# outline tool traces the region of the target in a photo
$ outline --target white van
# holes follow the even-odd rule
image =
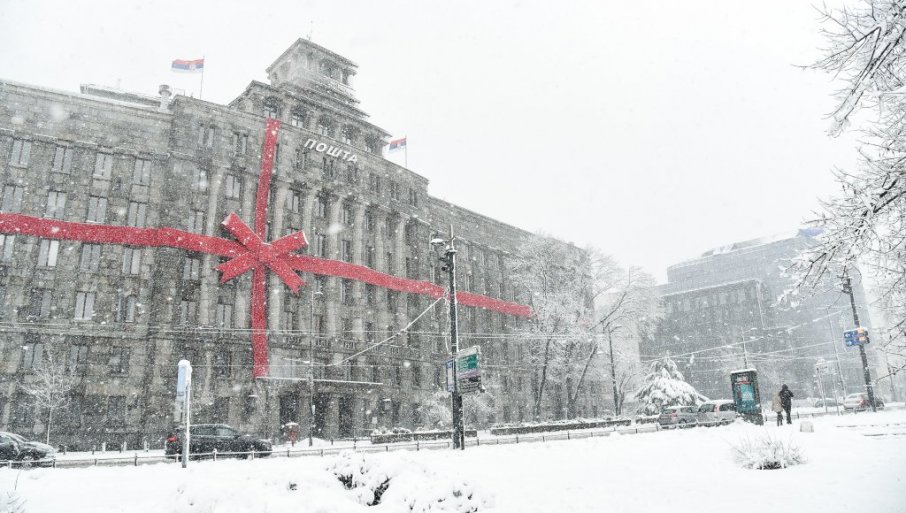
[[[731,400],[712,400],[701,404],[697,412],[697,425],[714,425],[729,424],[735,421],[737,414],[735,403]]]

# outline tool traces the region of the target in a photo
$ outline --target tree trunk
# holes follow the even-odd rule
[[[536,393],[534,409],[534,416],[536,422],[540,421],[540,415],[544,389],[546,385],[547,375],[547,371],[549,363],[551,340],[548,339],[545,346],[545,353],[541,371],[541,376],[536,389]]]
[[[46,429],[46,439],[45,443],[49,445],[50,436],[53,414],[53,408],[48,408],[48,417]]]
[[[622,405],[622,399],[617,387],[617,381],[615,369],[615,364],[612,341],[612,332],[608,329],[608,338],[610,358],[611,368],[611,372],[613,392],[615,413],[618,417],[621,413]]]

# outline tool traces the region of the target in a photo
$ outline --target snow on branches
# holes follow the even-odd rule
[[[643,386],[635,393],[635,399],[639,402],[638,413],[642,415],[654,415],[660,413],[663,408],[671,406],[694,406],[708,400],[691,385],[687,383],[675,363],[668,357],[656,360],[649,366],[649,373],[645,376]]]
[[[842,8],[823,12],[823,33],[828,43],[823,56],[811,68],[827,72],[843,82],[843,86],[836,94],[838,104],[833,113],[832,133],[840,133],[850,125],[856,113],[863,110],[869,113],[859,127],[862,133],[861,164],[858,170],[835,172],[842,193],[822,203],[822,210],[811,223],[824,229],[814,246],[803,252],[790,269],[797,279],[797,289],[812,289],[859,264],[869,273],[875,285],[880,307],[889,321],[886,349],[889,353],[904,349],[906,337],[906,3],[892,0],[858,0]]]

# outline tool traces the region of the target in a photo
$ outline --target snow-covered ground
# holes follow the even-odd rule
[[[0,470],[0,496],[14,488],[25,501],[24,512],[262,512],[457,511],[516,512],[722,512],[740,507],[766,511],[903,513],[906,509],[906,436],[896,434],[906,423],[906,410],[889,410],[884,412],[814,418],[815,433],[800,433],[801,420],[784,427],[740,425],[669,431],[628,436],[621,434],[577,440],[474,447],[460,453],[447,450],[415,451],[244,461],[192,462],[187,470],[171,463],[132,467],[100,467],[73,469]],[[734,447],[744,440],[758,440],[767,435],[798,446],[807,462],[781,470],[752,470],[741,468],[734,456]],[[366,504],[389,478],[379,504],[370,508]],[[347,489],[335,475],[349,475],[353,489]]]

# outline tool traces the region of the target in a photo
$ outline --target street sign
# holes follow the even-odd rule
[[[870,342],[867,328],[862,327],[844,331],[844,341],[846,346],[857,346],[867,344]]]
[[[481,391],[480,359],[480,349],[477,345],[457,353],[456,359],[456,379],[459,393],[464,394],[477,392]],[[448,392],[454,392],[453,367],[454,360],[452,358],[445,361],[446,381],[446,388]]]

